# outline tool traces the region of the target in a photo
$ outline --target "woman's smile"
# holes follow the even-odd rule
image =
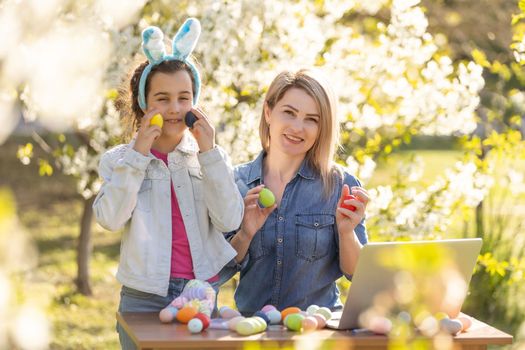
[[[304,139],[300,137],[292,135],[293,134],[286,134],[285,132],[284,136],[287,141],[293,144],[299,144],[305,141],[304,140]]]

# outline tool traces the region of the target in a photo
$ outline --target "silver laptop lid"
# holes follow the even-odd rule
[[[425,310],[431,313],[444,312],[453,318],[458,315],[468,291],[468,287],[483,240],[477,238],[473,239],[459,239],[427,241],[369,243],[362,248],[339,324],[336,329],[351,329],[365,326],[367,315],[401,311],[417,312],[417,310]]]

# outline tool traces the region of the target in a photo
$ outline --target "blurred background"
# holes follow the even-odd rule
[[[216,125],[218,143],[228,151],[236,164],[251,159],[260,149],[257,129],[264,94],[273,77],[281,70],[315,66],[326,72],[340,100],[339,116],[343,132],[337,160],[358,176],[372,195],[367,224],[371,241],[481,237],[484,241],[463,311],[516,336],[514,347],[523,346],[525,245],[525,142],[525,70],[525,0],[509,0],[292,0],[286,1],[50,0],[0,1],[0,263],[0,349],[116,349],[115,314],[120,286],[115,279],[121,233],[106,232],[93,221],[91,206],[100,184],[96,170],[101,152],[121,142],[123,131],[115,105],[116,96],[136,64],[145,59],[140,48],[140,33],[147,25],[158,25],[170,38],[189,15],[200,19],[202,35],[194,53],[204,78],[201,102]],[[219,305],[232,305],[236,279],[224,286],[219,296]],[[342,279],[339,284],[344,292],[350,283]]]

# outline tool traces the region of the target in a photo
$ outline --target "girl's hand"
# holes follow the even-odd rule
[[[192,108],[192,112],[194,113],[198,120],[193,124],[193,127],[189,129],[195,138],[198,144],[200,152],[205,152],[215,147],[215,130],[208,118],[205,114],[200,108],[196,107],[197,108]]]
[[[265,208],[260,208],[258,204],[259,195],[260,191],[264,188],[264,185],[259,185],[249,190],[246,195],[244,199],[245,208],[243,220],[241,226],[241,231],[250,241],[256,233],[263,225],[266,220],[270,214],[277,206],[276,203],[272,206]]]
[[[342,191],[341,196],[338,202],[336,212],[336,220],[338,231],[340,235],[353,234],[355,227],[364,219],[366,206],[369,200],[369,195],[363,188],[356,186],[352,187],[352,194],[358,199],[351,199],[344,201],[344,203],[356,207],[355,212],[341,207],[345,196],[351,194],[348,185],[344,184]]]
[[[138,152],[146,156],[148,155],[151,149],[153,142],[162,134],[162,129],[157,125],[150,125],[151,118],[156,114],[160,112],[156,109],[151,109],[145,114],[141,120],[140,126],[137,135],[135,143],[133,148]]]

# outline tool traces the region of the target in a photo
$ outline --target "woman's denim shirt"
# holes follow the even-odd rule
[[[261,309],[265,304],[272,304],[280,310],[290,306],[296,306],[304,310],[311,304],[337,309],[342,307],[335,281],[343,275],[339,265],[339,242],[335,218],[336,208],[342,189],[342,181],[350,186],[361,186],[360,181],[344,171],[344,179],[334,175],[337,179],[334,190],[327,199],[323,194],[323,185],[319,174],[304,161],[297,173],[285,187],[280,206],[273,211],[263,226],[253,237],[247,254],[243,261],[235,266],[231,264],[221,271],[221,277],[223,281],[231,277],[236,271],[240,269],[240,281],[235,293],[235,299],[238,309],[245,314],[251,314]],[[262,164],[264,152],[253,161],[236,167],[235,172],[236,183],[243,198],[248,190],[262,183]],[[367,243],[367,233],[363,221],[354,229],[362,245]],[[236,232],[231,232],[227,234],[229,240]]]

